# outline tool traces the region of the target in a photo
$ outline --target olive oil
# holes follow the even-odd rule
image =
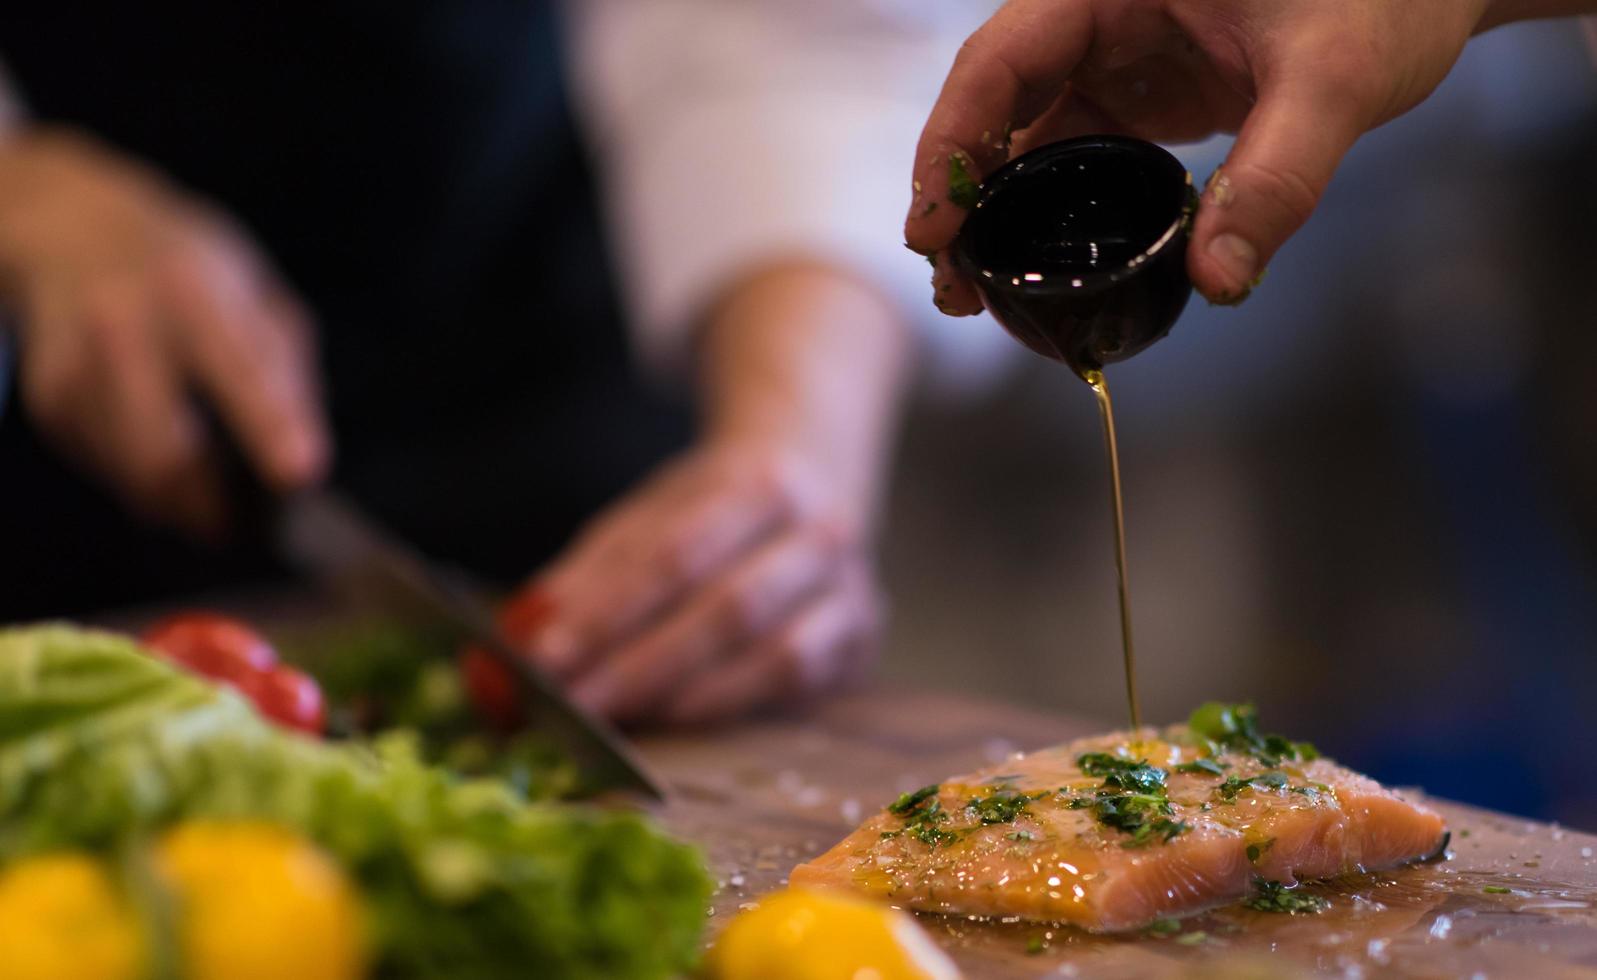
[[[1110,393],[1102,371],[1092,369],[1083,376],[1095,394],[1102,420],[1110,482],[1111,509],[1113,525],[1124,672],[1130,721],[1133,729],[1141,729],[1140,706],[1137,693],[1133,633],[1130,607],[1126,552],[1124,511],[1117,439]]]
[[[1063,362],[1094,391],[1102,419],[1109,470],[1123,660],[1129,712],[1133,728],[1141,728],[1127,572],[1123,499],[1113,409],[1103,367],[1136,355],[1168,333],[1191,295],[1184,263],[1196,197],[1189,172],[1171,154],[1156,145],[1122,136],[1086,136],[1041,147],[1013,160],[986,177],[973,201],[953,201],[971,210],[953,250],[957,265],[976,285],[988,310],[1015,339],[1040,355]]]

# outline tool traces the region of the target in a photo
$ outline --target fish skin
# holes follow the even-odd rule
[[[957,842],[929,844],[903,833],[905,818],[883,809],[828,852],[792,870],[794,886],[844,888],[873,895],[918,911],[1066,922],[1096,933],[1137,929],[1159,919],[1186,916],[1248,897],[1256,877],[1285,883],[1388,868],[1431,855],[1447,833],[1441,816],[1327,759],[1285,763],[1270,770],[1253,757],[1229,751],[1213,756],[1226,775],[1174,772],[1174,767],[1208,752],[1180,726],[1159,733],[1152,729],[1093,737],[1039,751],[942,782],[935,798],[947,818],[934,827],[958,835]],[[1075,761],[1088,752],[1106,752],[1164,767],[1174,818],[1190,828],[1171,839],[1128,848],[1129,834],[1100,824],[1090,808],[1070,808],[1069,797],[1094,790],[1103,780],[1083,773]],[[983,825],[969,801],[1000,788],[1036,796],[1012,822]],[[1287,786],[1249,785],[1228,800],[1217,790],[1227,776],[1249,779],[1271,772],[1284,773]]]

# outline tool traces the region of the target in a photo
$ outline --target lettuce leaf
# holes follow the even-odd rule
[[[0,631],[0,860],[66,845],[115,851],[180,819],[247,816],[292,826],[340,859],[361,885],[373,916],[382,977],[661,977],[679,974],[695,960],[710,886],[697,851],[668,839],[640,814],[553,803],[530,804],[500,781],[463,780],[419,760],[414,737],[401,732],[370,742],[323,743],[278,729],[261,720],[241,697],[172,668],[117,635],[51,626]]]

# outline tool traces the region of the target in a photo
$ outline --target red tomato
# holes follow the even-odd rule
[[[245,690],[261,714],[284,726],[319,735],[325,724],[325,703],[321,691],[313,678],[288,665],[280,665],[258,676]]]
[[[480,711],[498,727],[509,729],[521,724],[521,714],[514,678],[484,651],[469,646],[460,652],[458,660],[467,692]],[[518,650],[528,649],[540,629],[547,623],[554,609],[553,601],[536,586],[525,586],[498,609],[497,620],[503,638]]]
[[[167,617],[147,629],[140,638],[144,645],[199,674],[243,688],[277,665],[278,658],[275,650],[267,640],[241,621],[215,613],[187,612]]]

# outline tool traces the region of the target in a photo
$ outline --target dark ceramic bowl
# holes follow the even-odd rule
[[[1042,146],[1004,165],[987,178],[953,248],[954,262],[976,283],[986,307],[1009,333],[1038,354],[1068,363],[1080,376],[1136,354],[1167,334],[1181,313],[1192,289],[1184,266],[1190,226],[1197,200],[1190,174],[1174,156],[1155,144],[1120,136],[1087,136]]]

